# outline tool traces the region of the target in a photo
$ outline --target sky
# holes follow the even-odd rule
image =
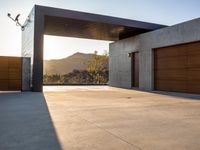
[[[21,15],[19,19],[22,24],[28,15],[30,11],[35,4],[54,7],[87,12],[106,15],[130,19],[161,24],[168,25],[173,25],[200,17],[200,0],[122,0],[57,0],[1,0],[0,3],[0,55],[15,56],[21,56],[21,32],[20,28],[15,25],[7,16],[8,11],[14,18],[19,12]],[[102,54],[104,50],[108,49],[108,43],[110,42],[92,40],[67,38],[51,36],[45,36],[44,41],[44,47],[45,55],[44,53],[46,59],[56,58],[61,58],[70,54],[77,50],[88,53],[92,52],[97,49]]]
[[[86,53],[94,53],[95,51],[99,52],[97,54],[101,55],[107,53],[108,53],[109,45],[110,41],[91,40],[85,39],[72,38],[55,36],[49,36],[45,35],[44,38],[44,59],[48,60],[51,59],[58,59],[67,57],[77,52]]]

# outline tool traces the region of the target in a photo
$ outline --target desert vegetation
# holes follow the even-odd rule
[[[57,74],[59,73],[51,74],[47,74],[49,73],[44,74],[43,79],[43,83],[46,84],[65,84],[63,85],[72,84],[107,84],[108,82],[108,54],[106,53],[103,55],[97,55],[97,52],[96,52],[86,61],[88,62],[79,62],[81,63],[85,63],[85,66],[87,67],[80,69],[75,69],[72,71],[68,73],[64,74]],[[59,67],[58,65],[57,67]]]

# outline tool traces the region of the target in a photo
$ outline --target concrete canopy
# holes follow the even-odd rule
[[[149,23],[139,21],[124,19],[113,17],[100,15],[81,12],[60,9],[40,6],[35,6],[42,10],[45,16],[45,34],[50,35],[63,36],[72,37],[85,38],[92,39],[105,40],[114,41],[133,36],[139,34],[157,29],[164,27],[165,26],[161,25]]]
[[[28,18],[32,21],[26,21],[26,25],[25,29],[22,34],[22,56],[27,57],[32,57],[32,77],[31,84],[33,91],[42,91],[43,79],[43,34],[50,35],[83,38],[92,39],[112,41],[115,41],[134,36],[139,34],[158,29],[165,27],[164,25],[160,25],[156,24],[119,18],[88,13],[61,9],[41,6],[35,5]]]

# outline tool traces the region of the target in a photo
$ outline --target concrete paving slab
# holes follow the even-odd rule
[[[49,111],[45,101],[43,93],[35,93],[27,92],[21,93],[1,93],[0,96],[0,150],[37,150],[41,149],[42,150],[57,150],[61,149],[60,145],[57,138],[53,123],[51,119]]]
[[[174,93],[158,92],[153,93],[115,88],[108,87],[96,88],[88,87],[64,88],[60,91],[53,92],[50,90],[43,93],[7,93],[0,94],[0,149],[23,149],[27,150],[32,149],[79,150],[173,150],[200,150],[200,95]]]

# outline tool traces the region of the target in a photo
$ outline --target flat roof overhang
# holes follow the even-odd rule
[[[44,34],[49,35],[61,36],[72,37],[92,39],[102,40],[115,41],[133,36],[165,27],[167,26],[162,25],[144,22],[114,17],[95,14],[88,13],[69,10],[40,6],[36,5],[35,7],[37,11],[43,12],[42,13],[44,17]]]

